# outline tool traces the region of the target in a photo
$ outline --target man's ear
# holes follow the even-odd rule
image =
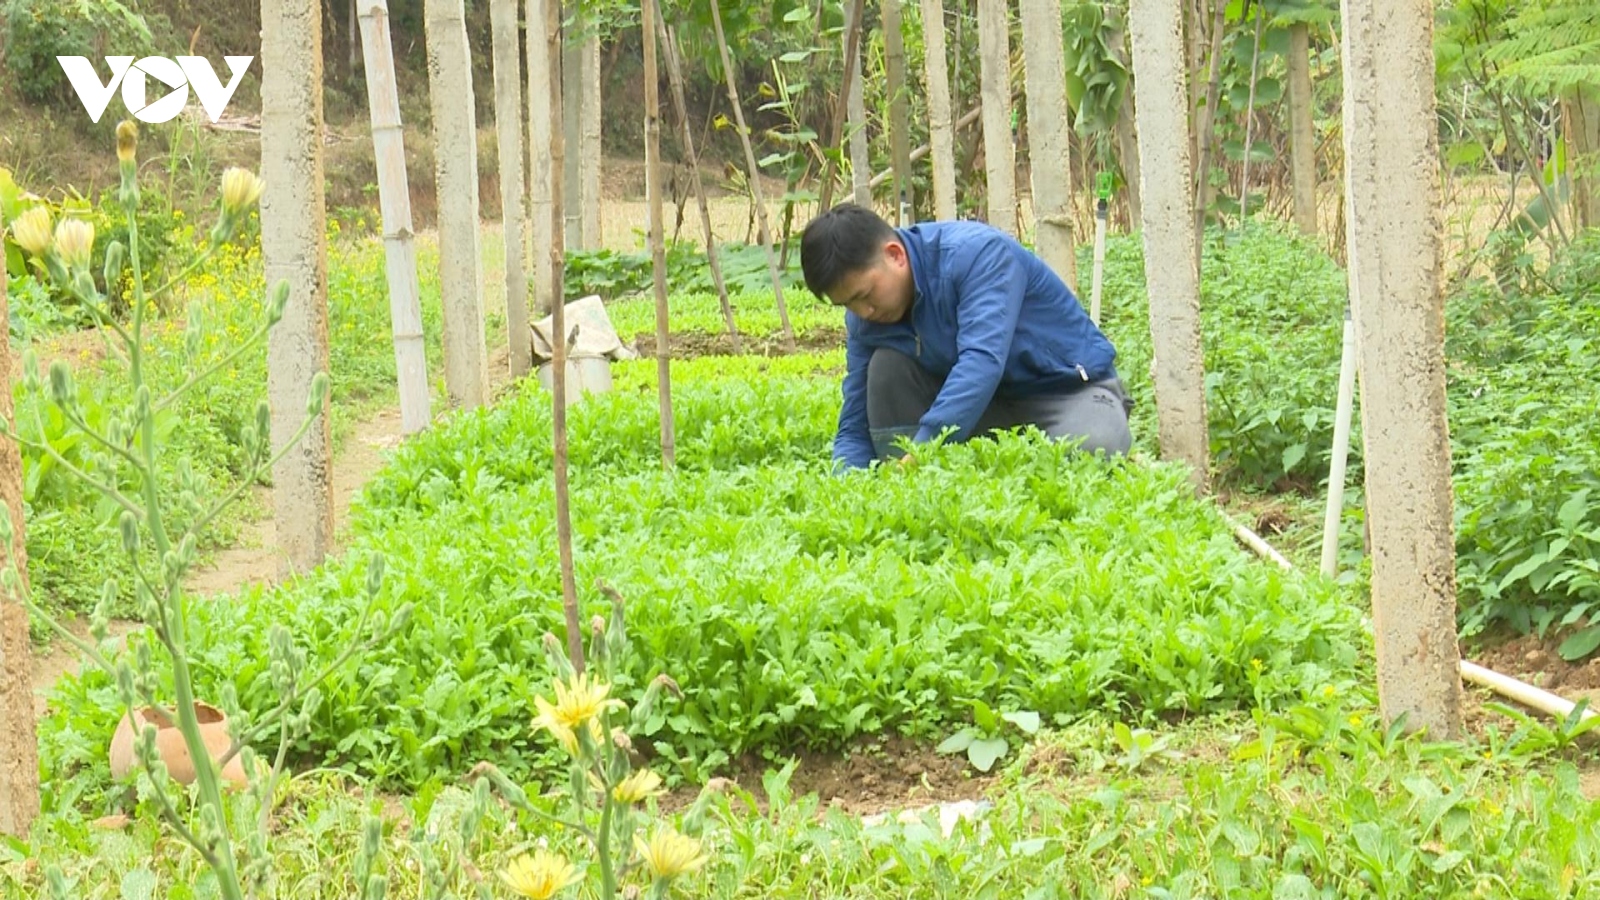
[[[896,267],[902,267],[909,263],[908,253],[904,245],[899,240],[891,239],[884,244],[884,254],[887,261]]]

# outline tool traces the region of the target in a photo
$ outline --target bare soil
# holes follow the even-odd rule
[[[802,753],[794,757],[797,764],[789,782],[789,793],[797,798],[816,793],[821,806],[861,817],[944,802],[982,799],[997,777],[980,773],[968,764],[964,755],[940,755],[927,746],[896,736],[880,736],[860,742],[844,753]],[[726,779],[754,796],[759,812],[766,813],[769,800],[762,786],[762,776],[767,770],[780,768],[784,763],[751,756],[736,762],[734,774]],[[664,798],[663,809],[676,810],[689,806],[702,788],[697,785],[684,785]]]

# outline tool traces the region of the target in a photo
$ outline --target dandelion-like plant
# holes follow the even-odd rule
[[[255,174],[234,168],[223,174],[218,218],[205,243],[182,270],[166,283],[147,290],[139,260],[137,133],[132,122],[122,122],[115,133],[121,180],[117,197],[128,218],[128,247],[113,241],[104,252],[103,282],[114,285],[128,270],[134,300],[127,323],[113,316],[90,271],[95,228],[88,220],[68,217],[54,224],[46,207],[33,207],[11,224],[15,239],[55,283],[81,300],[126,366],[126,402],[102,429],[91,426],[80,406],[71,368],[58,359],[42,379],[32,349],[23,356],[23,390],[44,395],[93,446],[96,465],[79,469],[48,442],[28,440],[0,419],[0,430],[112,501],[120,513],[114,526],[127,555],[139,616],[148,629],[129,638],[127,653],[102,653],[118,585],[109,579],[91,618],[92,643],[77,636],[32,601],[10,555],[13,531],[9,511],[0,507],[0,537],[8,555],[0,583],[115,681],[125,716],[144,723],[135,740],[135,756],[163,819],[214,870],[224,900],[239,900],[268,888],[273,870],[267,848],[268,818],[290,741],[305,733],[322,699],[316,684],[337,667],[404,624],[409,606],[373,623],[372,602],[382,581],[382,559],[374,555],[367,573],[368,604],[345,651],[321,672],[308,671],[304,651],[294,646],[287,629],[278,625],[270,636],[270,675],[280,695],[276,706],[252,717],[241,708],[230,683],[223,686],[219,704],[228,715],[232,747],[215,759],[202,738],[186,634],[188,601],[181,582],[195,560],[200,533],[300,440],[324,407],[329,387],[326,372],[315,376],[302,423],[274,454],[267,402],[258,403],[253,422],[241,429],[244,469],[239,485],[209,504],[186,461],[180,461],[177,497],[158,490],[157,472],[163,449],[155,418],[197,385],[257,348],[282,316],[290,294],[287,282],[279,281],[268,292],[256,329],[221,358],[202,366],[203,321],[191,306],[185,345],[190,371],[179,386],[161,395],[147,377],[146,315],[151,306],[202,267],[248,218],[265,186]],[[172,784],[156,746],[157,728],[147,718],[176,723],[195,769],[196,801]],[[246,795],[238,804],[224,796],[223,768],[237,757],[247,778]],[[278,741],[274,762],[256,757],[253,745],[275,730]],[[52,867],[46,878],[58,898],[70,896],[61,873]],[[157,653],[166,654],[172,694],[164,697]],[[133,709],[153,707],[154,717],[132,716]]]
[[[681,692],[670,677],[658,675],[631,709],[611,695],[611,675],[631,651],[624,624],[624,603],[616,592],[601,585],[612,601],[610,622],[598,616],[591,620],[586,672],[575,672],[565,647],[553,634],[547,634],[543,643],[554,676],[550,698],[533,697],[535,730],[555,741],[568,759],[568,777],[564,794],[538,804],[489,763],[480,764],[473,773],[492,784],[506,802],[552,825],[546,841],[558,838],[568,842],[569,857],[542,847],[531,855],[517,855],[501,873],[501,880],[519,895],[544,900],[587,878],[596,897],[639,897],[644,889],[654,898],[667,898],[675,883],[701,869],[710,859],[700,835],[709,800],[718,792],[715,784],[702,791],[690,808],[670,824],[658,814],[656,800],[664,793],[662,775],[648,768],[634,768],[628,732],[641,730],[651,718],[663,693],[677,695]]]

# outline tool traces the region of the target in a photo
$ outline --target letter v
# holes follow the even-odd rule
[[[83,56],[56,56],[58,61],[93,122],[98,122],[105,109],[134,60],[134,56],[109,56],[104,58],[112,70],[110,83],[102,85],[91,62]]]
[[[196,56],[179,56],[177,62],[184,72],[187,80],[213,123],[217,122],[253,58],[249,56],[225,56],[231,74],[231,80],[224,89],[207,58]]]

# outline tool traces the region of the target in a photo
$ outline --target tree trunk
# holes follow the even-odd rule
[[[1365,454],[1366,502],[1372,549],[1371,587],[1380,709],[1386,722],[1404,717],[1408,730],[1425,730],[1432,739],[1457,739],[1462,733],[1450,455],[1447,421],[1440,238],[1435,213],[1440,203],[1432,38],[1433,4],[1427,0],[1346,0],[1342,3],[1345,137],[1350,294],[1356,323]]]
[[[560,285],[551,275],[551,249],[554,237],[552,212],[553,182],[552,138],[555,125],[552,102],[555,86],[551,80],[552,64],[544,30],[547,6],[560,0],[527,0],[528,39],[526,48],[529,92],[528,97],[528,138],[530,163],[528,175],[531,257],[532,307],[530,318],[539,319],[552,312],[552,298],[560,295]]]
[[[1021,0],[1020,5],[1025,72],[1031,185],[1036,225],[1036,244],[1039,255],[1065,283],[1075,290],[1077,285],[1075,254],[1071,222],[1072,204],[1072,176],[1069,158],[1071,127],[1064,81],[1065,68],[1060,0]]]
[[[525,256],[527,252],[522,138],[523,128],[521,86],[521,71],[517,0],[491,0],[491,7],[497,138],[505,261],[504,280],[510,373],[512,378],[520,378],[531,370],[531,337],[528,312],[528,291]]]
[[[1600,227],[1600,88],[1584,87],[1571,92],[1563,101],[1564,132],[1568,142],[1567,157],[1573,176],[1573,208],[1575,220],[1580,229]]]
[[[426,428],[431,418],[429,390],[408,179],[386,0],[362,0],[358,14],[365,55],[365,72],[378,178],[392,325],[403,433],[411,434]]]
[[[983,141],[986,170],[987,219],[990,224],[1015,236],[1018,232],[1015,186],[1015,161],[1012,137],[1012,113],[1010,79],[1009,29],[1006,0],[977,0],[977,17],[979,30],[981,101],[983,109]]]
[[[900,0],[882,0],[881,12],[883,20],[886,71],[888,81],[891,152],[894,187],[895,220],[899,225],[908,226],[913,223],[907,217],[914,217],[915,199],[911,170],[909,133],[910,129],[905,56],[903,42]],[[906,211],[906,216],[901,215],[902,210]]]
[[[1140,93],[1136,100],[1143,186],[1143,236],[1154,361],[1152,365],[1162,458],[1188,462],[1196,488],[1206,490],[1209,475],[1208,440],[1199,313],[1199,266],[1192,176],[1189,157],[1187,73],[1183,66],[1182,20],[1177,0],[1131,0],[1130,20],[1135,78]]]
[[[861,58],[859,53],[851,54],[850,42],[854,39],[859,41],[860,25],[852,23],[851,18],[857,5],[846,1],[843,5],[846,25],[841,37],[842,54],[852,62],[847,93],[847,116],[853,189],[852,202],[871,208],[873,202],[869,184],[872,174],[869,135],[866,127],[867,117],[865,108]]]
[[[690,176],[700,213],[708,263],[730,338],[735,355],[742,353],[741,337],[736,326],[722,272],[706,194],[700,172],[687,109],[678,45],[672,32],[662,17],[657,16],[657,27],[666,58],[675,109],[680,122],[684,152],[690,167]]]
[[[277,454],[299,430],[315,374],[329,370],[326,241],[322,144],[323,128],[321,23],[320,6],[313,0],[266,0],[262,6],[263,46],[261,174],[266,186],[260,202],[261,240],[265,285],[287,279],[291,293],[282,319],[268,337],[268,396],[271,408],[270,426],[272,451]],[[329,407],[325,404],[303,439],[272,468],[277,544],[289,569],[306,571],[322,562],[330,548],[334,526],[331,484],[332,458]]]
[[[670,385],[670,332],[663,228],[664,224],[660,156],[659,95],[656,25],[658,15],[655,0],[642,0],[642,33],[646,112],[645,123],[646,189],[649,210],[648,238],[652,259],[653,286],[655,295],[658,384],[660,431],[663,466],[670,470],[675,464],[675,438]]]
[[[479,254],[479,206],[475,111],[463,0],[425,0],[430,101],[435,139],[436,181],[446,384],[452,405],[467,408],[480,406],[488,401],[486,338],[483,324],[481,264]]]
[[[1108,40],[1108,48],[1111,58],[1130,72],[1130,77],[1120,105],[1114,131],[1118,149],[1118,156],[1128,196],[1129,222],[1134,223],[1142,222],[1142,213],[1138,133],[1136,128],[1135,85],[1125,48],[1126,34],[1126,23],[1120,11],[1108,6],[1106,15],[1110,21],[1110,36]]]
[[[1291,25],[1288,65],[1291,161],[1295,223],[1302,234],[1312,236],[1318,234],[1316,185],[1317,181],[1316,141],[1314,128],[1309,60],[1309,27],[1302,23]]]
[[[4,726],[0,733],[0,834],[24,839],[40,810],[39,779],[28,613],[19,596],[0,590],[0,721]],[[15,566],[24,592],[28,589],[21,454],[15,439],[0,439],[0,494],[13,527],[9,562]],[[17,434],[11,383],[12,360],[9,340],[0,341],[0,413],[12,434]],[[0,257],[0,335],[9,335],[9,319],[6,266]],[[0,210],[0,236],[5,235],[4,213]]]
[[[592,32],[582,41],[580,54],[582,107],[579,115],[580,137],[580,217],[582,243],[579,249],[598,250],[603,246],[601,187],[602,162],[602,93],[599,32]]]
[[[932,181],[935,219],[952,220],[957,217],[954,140],[952,124],[952,108],[945,45],[944,10],[942,0],[921,0],[924,39],[925,67],[932,167]]]
[[[709,0],[725,77],[728,96],[746,159],[749,184],[758,219],[758,238],[765,251],[769,273],[772,282],[786,350],[791,353],[795,352],[795,341],[783,294],[781,276],[777,266],[776,254],[772,245],[767,211],[760,183],[761,173],[755,157],[742,111],[731,56],[722,25],[718,0]],[[837,146],[838,142],[834,141],[831,146]]]

